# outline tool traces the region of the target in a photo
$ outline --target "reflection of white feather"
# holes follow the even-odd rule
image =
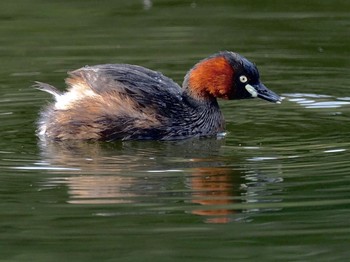
[[[143,0],[143,6],[144,10],[147,10],[151,9],[152,5],[152,1],[150,0]]]

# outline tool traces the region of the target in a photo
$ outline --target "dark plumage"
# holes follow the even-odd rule
[[[217,97],[225,99],[239,99],[260,96],[264,99],[279,103],[280,98],[260,83],[258,71],[254,65],[240,55],[230,52],[222,52],[201,61],[187,73],[182,88],[170,79],[160,73],[140,66],[123,64],[109,64],[93,66],[87,66],[69,73],[69,78],[65,79],[69,87],[68,92],[62,93],[55,88],[47,84],[37,82],[37,88],[55,95],[56,103],[50,105],[40,113],[38,133],[41,137],[59,140],[77,139],[92,140],[104,140],[108,141],[120,139],[124,140],[137,139],[169,140],[182,139],[191,137],[212,136],[224,130],[224,121],[216,99]]]

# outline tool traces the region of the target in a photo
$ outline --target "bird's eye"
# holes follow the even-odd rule
[[[249,80],[248,79],[245,75],[241,75],[239,78],[239,79],[241,83],[245,83]]]

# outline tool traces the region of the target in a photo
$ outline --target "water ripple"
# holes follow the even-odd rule
[[[306,108],[311,109],[320,109],[335,108],[339,108],[345,106],[350,105],[350,99],[349,97],[345,97],[339,98],[327,95],[318,94],[298,93],[294,93],[290,94],[283,94],[283,95],[288,101],[297,103],[298,104]]]

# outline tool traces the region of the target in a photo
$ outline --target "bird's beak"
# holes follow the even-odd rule
[[[258,97],[265,100],[272,102],[279,103],[281,103],[282,99],[281,97],[272,91],[267,88],[264,84],[260,83],[259,83],[255,85],[246,84],[245,87],[245,89],[250,93],[252,97]]]

